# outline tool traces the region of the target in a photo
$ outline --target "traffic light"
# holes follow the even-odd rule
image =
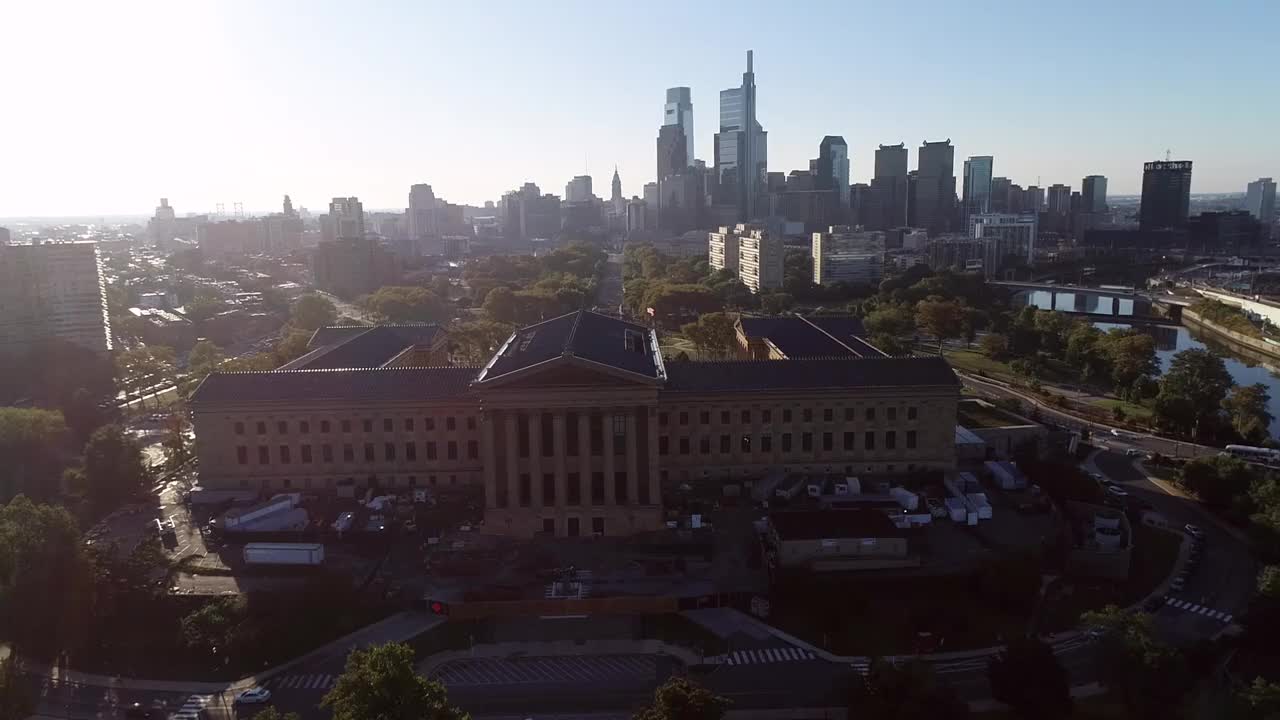
[[[435,615],[446,616],[448,615],[448,605],[438,600],[428,600],[428,608],[431,613]]]

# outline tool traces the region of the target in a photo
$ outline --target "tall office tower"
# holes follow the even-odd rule
[[[1145,163],[1139,217],[1139,228],[1143,231],[1185,227],[1188,218],[1192,168],[1192,161],[1156,161]]]
[[[1107,211],[1107,180],[1105,176],[1091,175],[1082,179],[1081,201],[1082,205],[1081,211],[1087,213],[1103,213]]]
[[[1045,204],[1045,197],[1044,190],[1037,186],[1028,186],[1024,193],[1023,211],[1037,213],[1043,211]]]
[[[567,183],[565,193],[565,202],[570,203],[578,203],[587,202],[591,200],[593,194],[592,189],[592,178],[588,175],[576,176]]]
[[[972,156],[964,162],[963,193],[963,204],[966,220],[976,214],[984,214],[991,211],[993,156]]]
[[[685,157],[683,161],[683,166],[688,167],[694,165],[694,144],[693,111],[690,88],[686,87],[667,88],[666,95],[666,103],[664,107],[664,126],[676,126],[682,129],[685,140]],[[658,180],[662,179],[663,175],[659,175]]]
[[[365,234],[364,216],[362,204],[357,197],[350,197],[346,198],[334,197],[329,206],[329,222],[332,228],[334,239],[351,238],[363,238]]]
[[[908,151],[903,143],[895,145],[880,145],[875,153],[874,174],[871,184],[872,189],[879,197],[880,204],[884,209],[884,217],[876,226],[882,228],[893,228],[907,225],[907,210],[909,202],[908,183]]]
[[[611,194],[610,203],[613,209],[613,214],[621,217],[625,217],[626,211],[626,200],[622,193],[622,186],[619,173],[616,164],[611,184]]]
[[[915,224],[933,233],[950,231],[953,221],[955,197],[954,148],[949,140],[923,143],[918,153],[918,173],[914,198],[915,205]]]
[[[410,240],[415,241],[423,237],[439,235],[439,224],[437,210],[437,200],[434,195],[432,188],[429,184],[413,184],[410,190],[408,208],[408,230]]]
[[[293,207],[290,196],[287,194],[283,197],[282,210],[283,214],[288,217],[297,217],[297,213]]]
[[[739,220],[748,220],[756,216],[759,198],[766,183],[767,169],[767,135],[757,120],[756,111],[756,91],[753,68],[753,51],[747,50],[747,68],[740,87],[722,90],[720,94],[720,131],[715,136],[715,159],[717,193],[716,204],[733,206]]]
[[[148,224],[148,232],[154,245],[172,241],[175,236],[176,215],[174,208],[170,206],[167,198],[160,198],[160,204],[155,210],[153,217]]]
[[[95,242],[72,242],[29,245],[0,245],[0,358],[19,356],[35,343],[55,339],[64,340],[98,353],[107,353],[112,347],[101,261]]]
[[[1068,214],[1071,210],[1070,204],[1071,192],[1070,186],[1059,184],[1054,184],[1048,188],[1047,199],[1049,213]]]
[[[688,139],[685,135],[682,127],[678,125],[664,125],[660,129],[657,139],[657,171],[656,180],[660,182],[667,177],[689,167],[686,163]]]
[[[1275,205],[1276,183],[1272,178],[1268,177],[1251,182],[1247,185],[1246,202],[1245,208],[1252,215],[1261,222],[1265,229],[1271,225],[1275,217]]]
[[[399,267],[395,257],[374,237],[348,237],[319,243],[314,250],[312,268],[315,287],[345,298],[353,298],[374,292],[385,285],[395,284],[399,279]]]
[[[783,262],[784,250],[782,240],[761,227],[742,224],[737,224],[736,229],[738,236],[738,261],[740,281],[754,293],[758,293],[763,290],[781,288],[783,278]]]
[[[816,163],[816,185],[818,189],[837,190],[839,197],[839,205],[846,208],[849,204],[849,177],[850,165],[847,144],[841,136],[824,136],[820,144],[819,153]]]
[[[865,229],[878,227],[883,223],[886,213],[880,194],[868,184],[856,183],[850,186],[849,217],[849,225]]]
[[[658,205],[660,196],[659,191],[659,187],[657,181],[644,184],[642,198],[648,206],[649,212],[655,212]]]
[[[1038,232],[1038,215],[1029,213],[1020,215],[1006,214],[987,214],[970,216],[969,235],[976,240],[981,240],[984,259],[983,267],[988,276],[996,276],[1003,267],[1024,264],[1029,265],[1033,262]]]
[[[1005,177],[993,177],[991,181],[991,212],[1010,212],[1010,196],[1012,185],[1010,179]]]

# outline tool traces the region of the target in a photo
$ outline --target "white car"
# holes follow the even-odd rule
[[[1105,492],[1114,497],[1119,498],[1127,498],[1129,493],[1123,488],[1116,485],[1107,485],[1105,488]]]
[[[263,687],[255,687],[246,690],[235,696],[235,704],[239,705],[258,704],[269,702],[272,693],[267,689]]]

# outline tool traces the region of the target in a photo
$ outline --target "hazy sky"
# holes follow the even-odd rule
[[[403,207],[410,183],[429,182],[440,198],[478,204],[530,180],[559,195],[570,177],[587,169],[604,197],[616,162],[626,196],[639,194],[655,172],[655,143],[667,86],[692,86],[697,156],[711,163],[720,89],[739,84],[747,49],[754,49],[760,121],[768,132],[770,170],[806,169],[824,134],[841,134],[849,144],[854,182],[869,179],[876,144],[907,142],[912,168],[921,140],[953,139],[957,172],[968,155],[994,154],[995,172],[1021,184],[1079,183],[1084,174],[1105,174],[1113,195],[1138,192],[1143,161],[1172,156],[1195,161],[1193,192],[1237,192],[1257,176],[1280,176],[1280,75],[1275,64],[1280,8],[1278,0],[1005,2],[943,0],[799,2],[480,2],[269,0],[174,2],[11,0],[0,7],[0,216],[149,212],[163,195],[183,214],[241,201],[247,210],[275,208],[284,192],[309,209],[322,210],[332,195],[358,195],[368,208]]]

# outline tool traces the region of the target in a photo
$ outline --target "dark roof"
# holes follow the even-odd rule
[[[374,368],[382,366],[410,347],[419,346],[430,347],[434,339],[440,331],[440,326],[432,324],[352,326],[332,326],[318,329],[313,335],[309,343],[311,351],[278,369],[285,370],[355,368]],[[327,343],[316,344],[325,340],[331,340]]]
[[[860,387],[958,386],[958,380],[945,358],[934,357],[808,359],[779,361],[668,362],[666,366],[667,380],[663,392],[707,392],[818,389]]]
[[[862,340],[865,330],[860,319],[850,316],[780,316],[776,317],[743,317],[740,321],[744,332],[747,336],[767,339],[789,359],[843,357],[877,357],[885,354]]]
[[[433,367],[429,368],[392,368],[325,370],[262,371],[255,372],[211,373],[193,392],[190,402],[196,404],[318,401],[368,401],[372,402],[438,400],[457,396],[465,393],[479,370],[473,367]]]
[[[573,356],[659,380],[662,374],[652,333],[643,326],[588,311],[577,311],[517,330],[494,356],[478,379],[481,383],[563,356]]]
[[[433,323],[401,323],[378,325],[393,331],[404,340],[406,345],[410,344],[427,346],[431,345],[436,335],[441,329],[440,325]],[[335,325],[318,328],[313,334],[307,346],[314,349],[344,341],[369,330],[372,326],[366,325]]]
[[[769,520],[781,540],[795,540],[899,537],[904,535],[882,511],[866,509],[846,510],[792,511],[771,513]]]
[[[807,322],[849,347],[856,353],[863,357],[877,357],[886,355],[882,351],[865,341],[866,332],[861,319],[850,316],[813,316],[804,318]]]

